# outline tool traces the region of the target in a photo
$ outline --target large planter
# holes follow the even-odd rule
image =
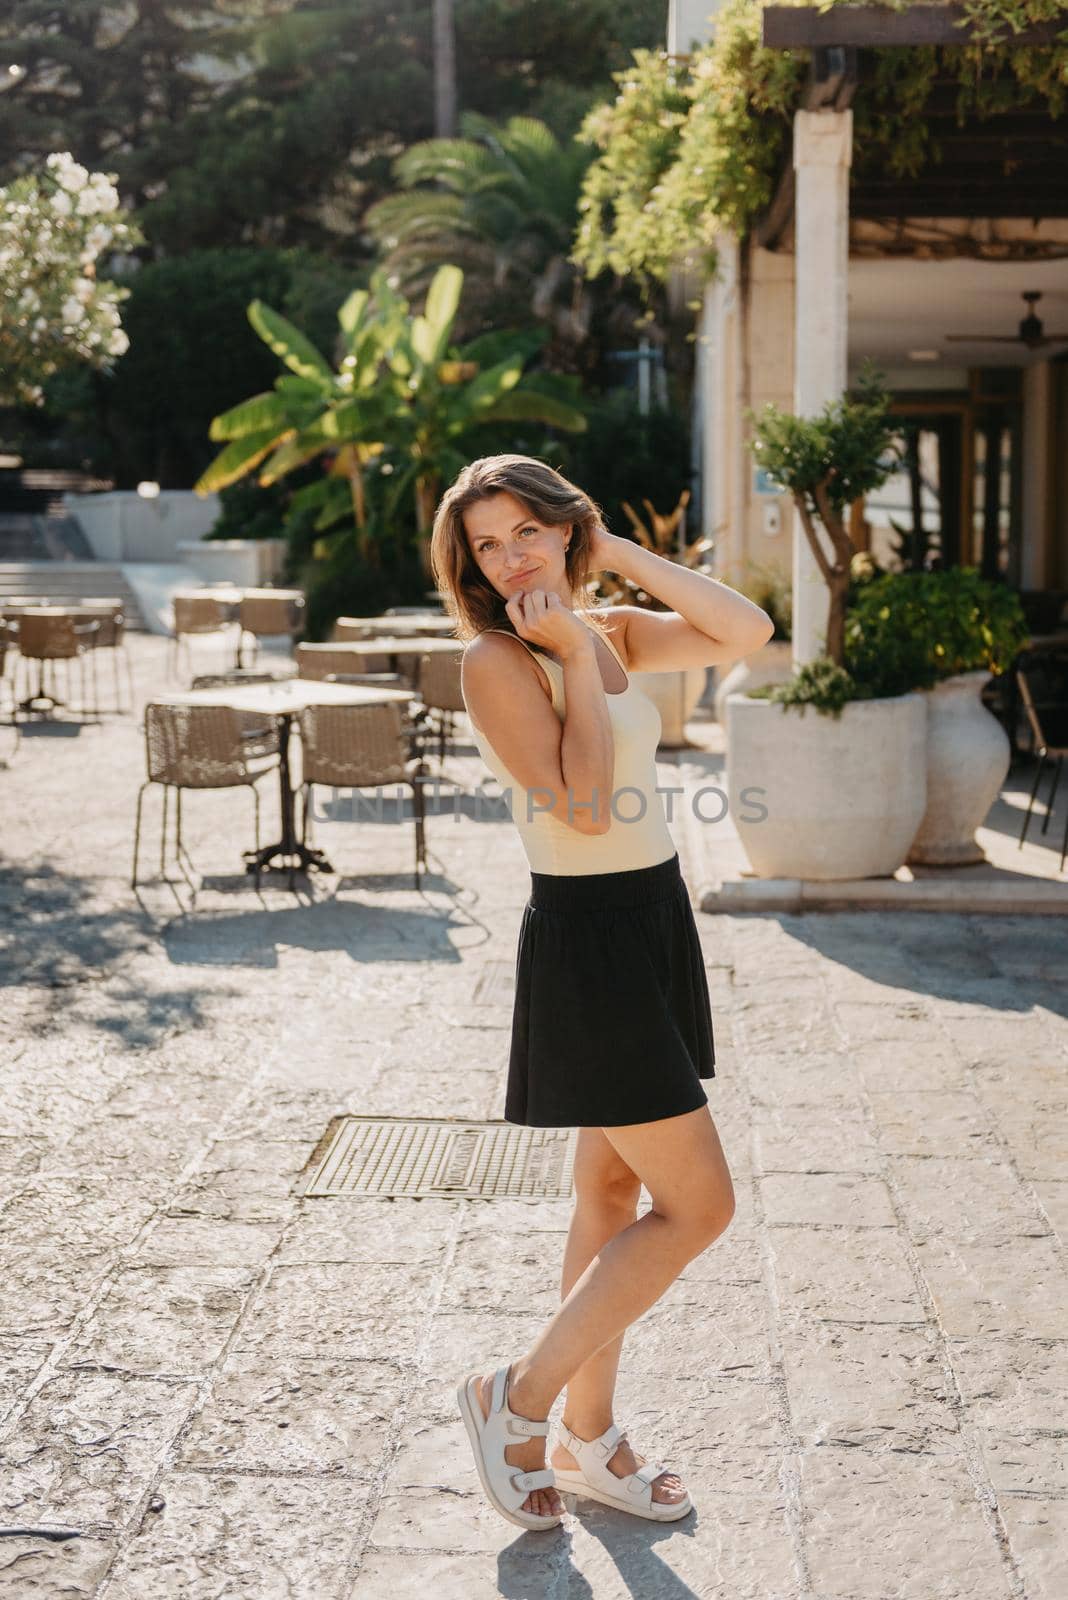
[[[659,744],[659,748],[685,748],[691,746],[685,735],[685,726],[701,698],[707,680],[707,667],[663,671],[630,673],[630,678],[655,704],[660,714],[662,728]]]
[[[928,703],[927,734],[927,805],[907,859],[917,864],[964,865],[986,859],[974,835],[1000,790],[1009,768],[1011,756],[1008,734],[980,698],[980,692],[991,675],[984,669],[951,676],[924,693]]]
[[[792,656],[793,648],[791,640],[772,640],[751,655],[735,663],[727,672],[716,688],[713,702],[717,721],[724,724],[726,715],[726,702],[728,695],[787,682],[794,674]]]
[[[926,806],[926,701],[920,693],[847,703],[839,717],[735,693],[726,699],[728,808],[756,876],[829,881],[892,875],[905,861]]]

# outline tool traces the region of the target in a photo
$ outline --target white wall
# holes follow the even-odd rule
[[[96,559],[123,562],[173,562],[181,560],[179,544],[202,538],[216,522],[221,509],[218,494],[202,496],[190,490],[161,491],[155,499],[144,498],[135,491],[116,491],[93,494],[68,493],[64,497],[65,508],[78,520]]]

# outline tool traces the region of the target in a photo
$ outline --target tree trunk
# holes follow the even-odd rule
[[[453,0],[433,0],[435,131],[436,138],[450,138],[455,136],[457,96],[455,61],[455,40]]]

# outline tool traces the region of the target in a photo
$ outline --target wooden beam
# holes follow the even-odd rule
[[[764,9],[762,41],[765,47],[786,49],[831,46],[873,47],[965,44],[975,30],[962,4],[912,4],[900,12],[881,5],[837,5],[824,12],[809,6],[769,6]],[[1049,45],[1068,32],[1063,19],[1030,24],[1016,33],[1006,26],[1004,37],[1015,45]]]

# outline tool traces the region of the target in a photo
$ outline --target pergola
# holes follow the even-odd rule
[[[934,119],[941,160],[907,181],[879,171],[853,172],[853,100],[858,87],[872,76],[880,49],[966,43],[976,31],[960,5],[913,5],[899,11],[861,4],[820,11],[812,7],[771,6],[763,12],[763,44],[768,47],[812,49],[812,67],[800,107],[794,117],[792,153],[782,172],[772,203],[753,228],[753,241],[771,251],[791,232],[795,257],[795,350],[794,409],[801,415],[812,415],[844,392],[847,384],[847,287],[850,216],[898,224],[903,252],[909,251],[906,218],[1068,218],[1068,126],[1060,126],[1040,107],[958,124],[953,86],[937,83],[924,115]],[[799,522],[792,539],[795,659],[810,660],[826,622],[826,593]],[[1037,24],[1010,36],[1016,44],[1049,44],[1066,28],[1063,21]],[[1039,248],[1064,256],[1068,249],[1064,241]]]

